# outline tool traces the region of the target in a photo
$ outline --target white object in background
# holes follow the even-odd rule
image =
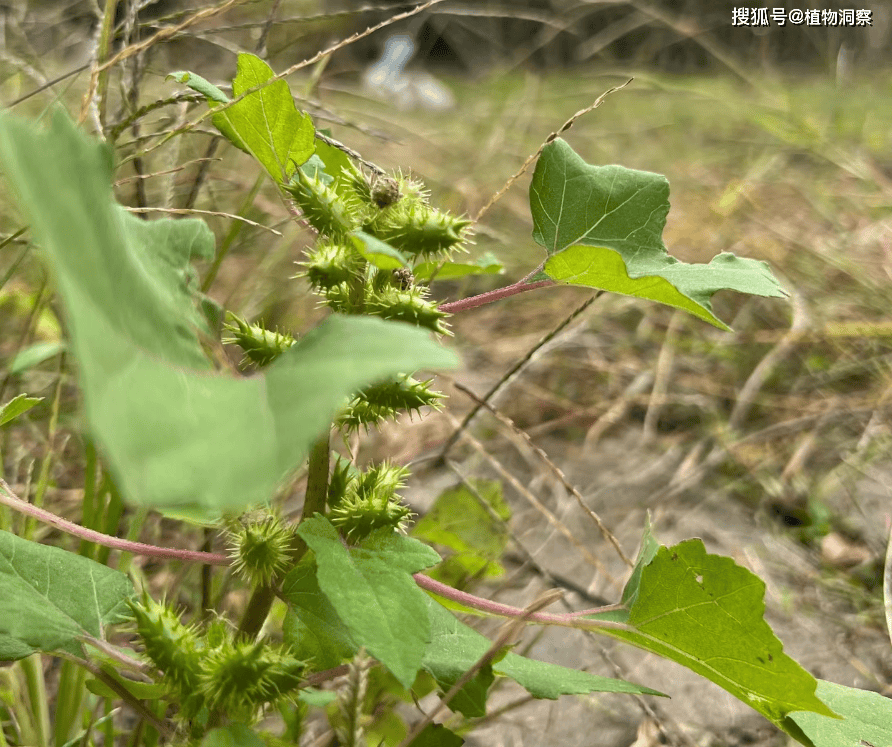
[[[455,104],[454,95],[446,86],[428,73],[412,71],[405,72],[404,68],[415,52],[415,43],[409,35],[393,35],[386,40],[383,57],[363,74],[363,84],[366,91],[378,98],[389,101],[402,111],[419,107],[441,111],[453,108]]]

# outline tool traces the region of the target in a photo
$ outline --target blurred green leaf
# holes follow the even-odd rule
[[[884,747],[892,744],[892,700],[877,693],[848,687],[818,679],[816,694],[843,719],[836,719],[812,712],[792,712],[789,717],[817,747],[837,747],[841,745]]]
[[[503,274],[504,266],[491,252],[487,252],[472,263],[444,262],[446,263],[428,261],[420,263],[413,268],[413,273],[417,280],[427,282],[434,274],[438,267],[441,267],[435,276],[436,280],[452,279],[469,275],[492,274]]]
[[[466,486],[462,485],[444,491],[438,496],[430,510],[412,528],[411,535],[418,539],[445,547],[453,552],[428,575],[452,586],[460,586],[470,578],[480,576],[491,577],[501,575],[504,571],[498,561],[507,546],[509,536],[505,525],[492,516]],[[504,522],[510,515],[510,511],[502,496],[500,483],[493,481],[474,481],[473,486],[481,497]]]
[[[56,110],[46,134],[10,115],[0,120],[0,153],[7,176],[31,219],[32,228],[52,264],[69,317],[73,351],[77,358],[88,423],[126,497],[133,502],[206,515],[212,511],[238,510],[267,500],[282,479],[295,469],[349,395],[366,384],[401,371],[453,366],[456,357],[415,326],[372,318],[332,316],[301,339],[258,377],[232,377],[213,371],[199,340],[212,333],[194,301],[200,298],[191,258],[213,256],[213,235],[203,222],[195,220],[142,221],[112,202],[109,151],[80,134],[62,110]]]
[[[50,342],[43,342],[35,344],[23,350],[17,354],[10,365],[9,371],[13,374],[17,374],[30,369],[51,358],[62,352],[66,349],[65,343],[61,341],[52,341]]]

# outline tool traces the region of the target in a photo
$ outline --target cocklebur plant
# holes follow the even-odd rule
[[[189,262],[214,256],[213,235],[198,219],[143,222],[113,203],[109,151],[87,138],[59,111],[45,133],[9,116],[0,121],[0,160],[55,275],[71,324],[70,353],[78,360],[86,423],[118,491],[132,504],[203,522],[227,535],[230,554],[178,550],[124,541],[72,524],[20,499],[0,482],[2,503],[90,542],[162,559],[234,568],[251,591],[237,628],[221,619],[186,624],[172,607],[146,597],[138,604],[131,578],[91,559],[0,531],[0,659],[19,660],[39,651],[66,657],[143,717],[149,745],[161,734],[168,743],[274,742],[256,726],[274,707],[291,714],[289,738],[296,743],[304,707],[329,712],[345,739],[360,743],[368,724],[360,705],[368,654],[404,695],[435,686],[458,724],[485,715],[488,694],[496,677],[511,677],[537,699],[604,691],[661,695],[648,687],[527,659],[479,635],[442,604],[526,623],[572,627],[615,638],[681,663],[723,687],[804,744],[832,747],[823,735],[839,713],[860,730],[857,738],[879,745],[884,737],[835,688],[818,682],[787,655],[764,619],[764,584],[730,559],[708,554],[699,539],[661,547],[648,529],[620,601],[609,607],[562,614],[510,607],[448,586],[424,573],[442,560],[432,547],[404,533],[409,515],[398,494],[409,474],[390,462],[363,466],[331,453],[331,431],[345,433],[441,405],[443,397],[414,372],[453,367],[457,358],[446,347],[446,316],[515,294],[569,283],[665,302],[724,329],[709,301],[720,288],[777,297],[785,295],[765,264],[723,253],[707,265],[687,265],[670,257],[660,239],[668,210],[668,183],[660,175],[586,163],[564,140],[552,136],[540,151],[530,189],[533,236],[547,256],[525,279],[496,291],[438,306],[426,288],[433,278],[474,272],[475,264],[452,261],[471,228],[469,221],[435,209],[421,184],[400,174],[368,176],[343,152],[317,136],[309,116],[297,111],[288,87],[257,57],[240,54],[232,100],[191,72],[172,76],[208,97],[211,119],[231,144],[253,155],[319,237],[302,265],[303,279],[332,313],[322,325],[292,337],[231,317],[229,332],[258,370],[254,376],[236,377],[217,371],[200,342],[215,332]],[[462,744],[456,729],[429,722],[431,717],[379,736],[387,746]],[[277,508],[276,492],[306,459],[307,475],[301,518],[292,525]],[[147,669],[172,704],[168,713],[140,702],[144,684],[122,674],[145,677]],[[327,693],[311,690],[348,674],[338,717]],[[110,645],[113,627],[136,621],[131,651]],[[889,706],[869,701],[874,725]]]

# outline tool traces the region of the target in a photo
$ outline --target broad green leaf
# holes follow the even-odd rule
[[[418,736],[411,741],[409,747],[460,747],[466,742],[463,738],[448,729],[444,726],[439,724],[429,724]]]
[[[135,592],[127,576],[87,558],[50,546],[43,545],[20,538],[6,531],[0,531],[0,661],[18,660],[36,652],[62,651],[80,657],[85,654],[77,637],[87,634],[102,640],[105,626],[126,621],[130,616],[126,601]]]
[[[603,677],[524,657],[510,652],[491,665],[494,673],[512,678],[536,698],[553,699],[566,694],[583,694],[593,692],[615,692],[662,695],[657,691],[620,680]],[[424,656],[423,666],[437,681],[444,690],[448,689],[489,650],[492,644],[489,640],[461,622],[431,597],[427,597],[432,641]],[[470,698],[478,695],[477,708],[485,707],[484,679],[479,674],[462,691]]]
[[[470,275],[489,274],[502,274],[505,266],[489,251],[482,256],[472,263],[447,262],[443,263],[429,261],[420,263],[413,268],[413,273],[417,280],[427,282],[433,275],[436,280],[453,279]]]
[[[892,699],[873,692],[847,687],[818,679],[817,695],[843,719],[836,719],[811,712],[794,712],[788,716],[813,743],[814,747],[838,747],[842,745],[885,747],[892,744]]]
[[[313,670],[319,671],[335,667],[357,652],[359,647],[352,643],[349,631],[337,614],[331,603],[321,591],[317,580],[315,563],[306,557],[293,570],[288,573],[282,584],[283,598],[289,603],[289,612],[285,619],[283,630],[284,640],[296,658],[312,662]]]
[[[711,297],[715,292],[726,289],[763,296],[783,297],[787,295],[772,274],[766,263],[725,253],[718,255],[708,264],[688,264],[671,257],[663,244],[662,235],[669,207],[669,184],[664,176],[615,166],[595,166],[587,164],[566,142],[559,138],[546,146],[538,160],[530,189],[530,202],[534,225],[533,239],[547,250],[548,258],[544,266],[544,273],[557,282],[591,287],[652,300],[682,309],[722,329],[730,329],[711,312]]]
[[[592,616],[624,622],[635,630],[601,629],[604,633],[677,662],[717,684],[782,728],[785,717],[792,711],[811,711],[830,717],[834,713],[815,695],[816,679],[783,652],[783,646],[764,619],[764,583],[748,570],[739,566],[730,558],[707,554],[701,539],[692,539],[669,548],[661,546],[654,554],[650,548],[639,558],[636,572],[622,596],[631,607],[624,615]]]
[[[509,536],[505,525],[496,520],[480,502],[482,498],[504,521],[509,517],[510,511],[501,494],[501,484],[493,481],[479,481],[474,485],[480,498],[476,498],[465,485],[450,488],[439,495],[430,510],[412,527],[411,535],[421,540],[443,546],[453,552],[428,575],[452,586],[459,586],[470,578],[481,576],[488,577],[501,575],[504,571],[498,560],[506,548]]]
[[[420,542],[388,530],[379,530],[354,547],[345,547],[334,527],[323,517],[317,516],[303,522],[297,531],[315,553],[319,586],[349,630],[355,644],[364,647],[394,675],[404,687],[410,687],[416,676],[429,639],[430,628],[427,617],[426,594],[418,588],[411,574],[436,564],[440,558],[434,551]]]
[[[246,150],[262,165],[278,184],[288,183],[296,168],[308,160],[314,151],[315,130],[309,115],[298,112],[286,80],[277,80],[214,115],[213,122],[230,139],[230,132],[237,136],[236,146]],[[248,90],[266,82],[274,76],[272,69],[262,60],[254,55],[243,53],[238,56],[238,71],[233,83],[233,97],[237,98]]]
[[[17,374],[32,368],[64,351],[66,347],[64,342],[60,341],[49,341],[35,344],[23,350],[16,355],[9,367],[10,373]]]
[[[13,420],[20,415],[29,410],[45,398],[39,397],[30,397],[24,393],[17,396],[5,404],[0,409],[0,426],[1,426]]]
[[[370,263],[381,269],[397,269],[408,266],[408,261],[398,250],[370,234],[358,230],[350,233],[350,240],[357,251]]]
[[[196,280],[189,259],[213,255],[213,234],[200,220],[141,221],[112,202],[110,164],[106,147],[89,142],[60,110],[55,113],[48,133],[10,115],[0,119],[0,159],[51,265],[69,318],[73,351],[78,360],[87,421],[128,501],[178,510],[236,511],[268,499],[282,479],[301,464],[311,442],[323,433],[346,398],[362,386],[401,371],[453,366],[456,358],[417,327],[370,318],[332,316],[256,377],[244,378],[213,371],[200,343],[201,336],[211,334],[204,316],[195,308]]]
[[[207,98],[209,102],[225,104],[229,102],[229,97],[219,88],[197,74],[186,71],[179,71],[168,74],[164,80],[174,79],[181,84],[186,85]]]

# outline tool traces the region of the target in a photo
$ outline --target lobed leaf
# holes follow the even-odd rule
[[[534,225],[533,239],[547,251],[544,274],[557,282],[590,287],[652,300],[682,309],[722,329],[730,329],[711,312],[711,297],[715,292],[726,289],[768,297],[783,297],[787,295],[764,262],[723,253],[707,264],[688,264],[671,257],[661,239],[669,208],[669,183],[662,175],[612,166],[594,166],[587,163],[562,139],[558,138],[546,146],[538,160],[530,188],[530,202]]]
[[[783,646],[764,619],[764,583],[748,570],[735,564],[731,558],[707,554],[701,539],[688,540],[671,547],[658,546],[647,534],[644,549],[622,598],[629,609],[623,612],[592,616],[592,619],[608,619],[626,623],[634,630],[602,629],[604,633],[679,663],[717,684],[783,729],[786,717],[793,711],[808,711],[832,717],[834,713],[815,695],[816,679],[783,652]]]

